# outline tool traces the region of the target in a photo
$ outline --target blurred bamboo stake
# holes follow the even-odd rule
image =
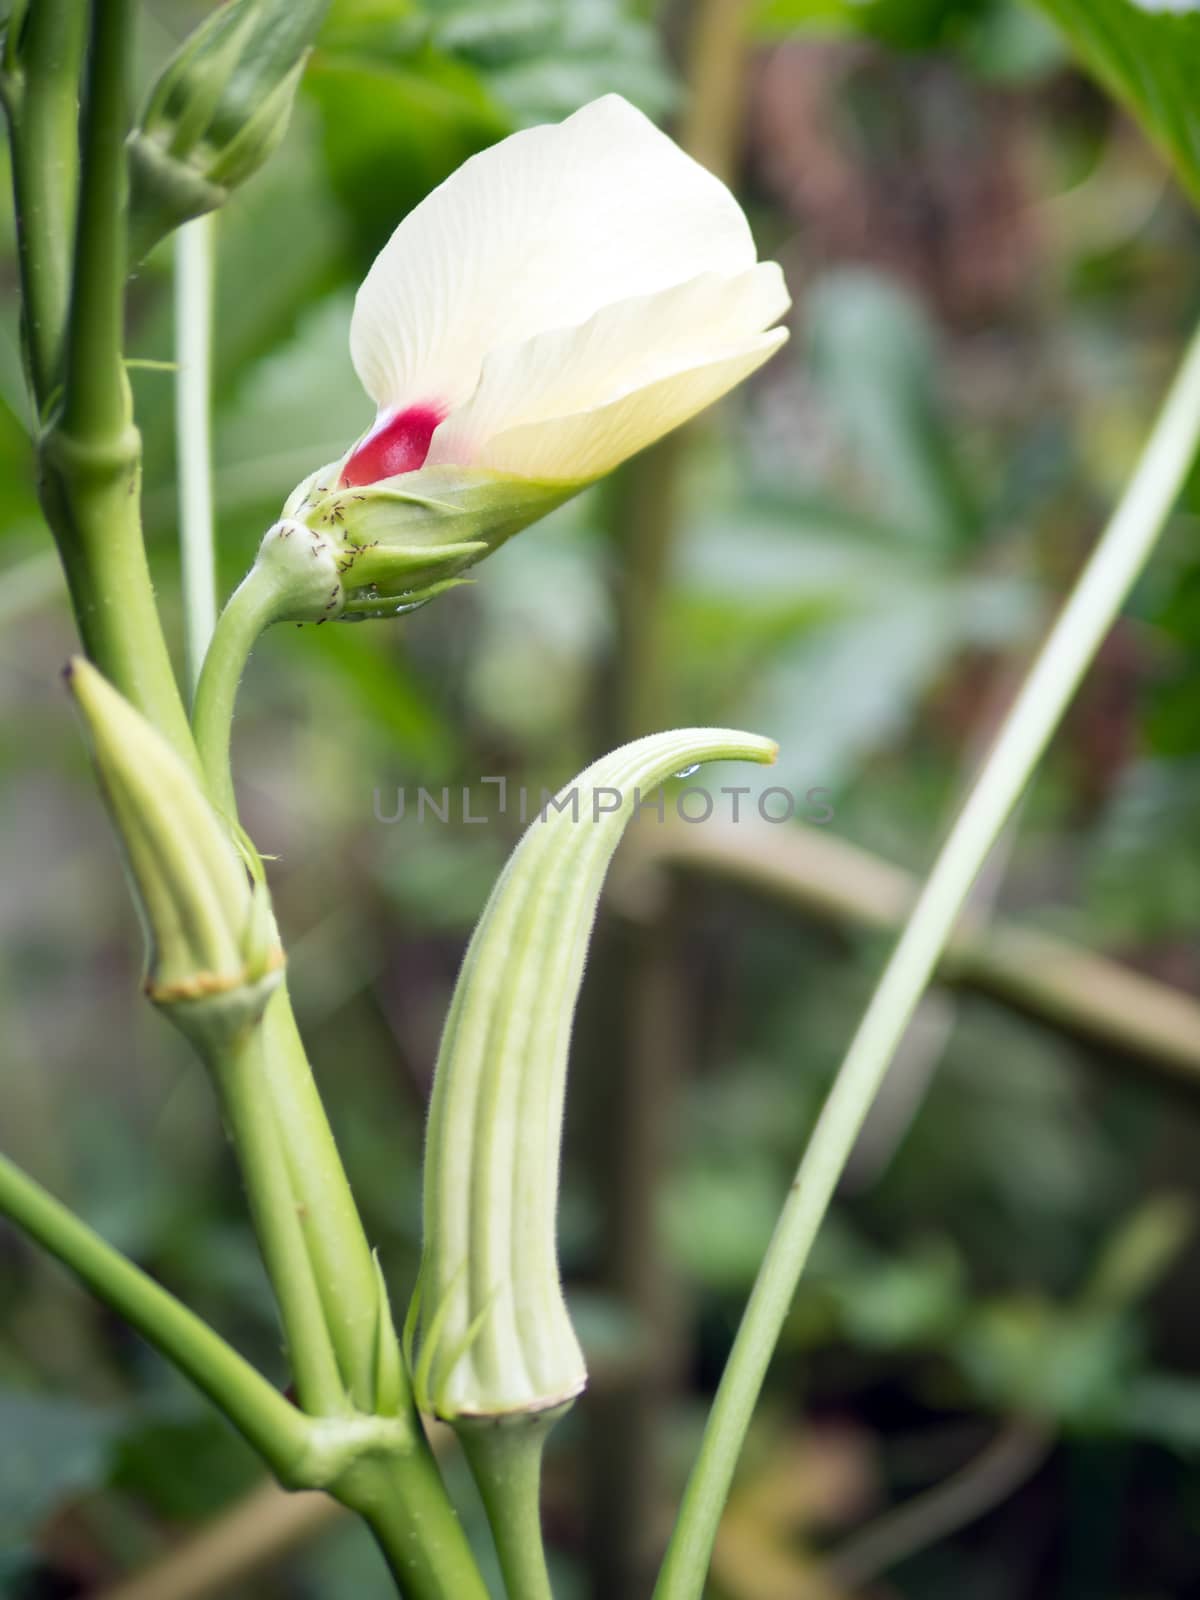
[[[663,1406],[683,1363],[683,1319],[679,1289],[656,1224],[658,1187],[669,1156],[688,1045],[689,1007],[681,969],[677,913],[670,909],[653,930],[620,929],[603,952],[605,1011],[596,1021],[594,1035],[604,1051],[603,1105],[597,1102],[590,1147],[601,1195],[603,1288],[634,1320],[639,1359],[597,1380],[588,1413],[588,1579],[595,1600],[637,1600],[649,1590],[658,1553],[654,1511],[662,1497],[659,1451]],[[670,667],[664,601],[679,524],[680,468],[688,445],[687,430],[667,437],[619,473],[607,489],[609,523],[620,555],[613,685],[600,747],[616,745],[670,724]],[[676,132],[682,148],[725,180],[735,166],[743,87],[745,0],[698,0],[683,15],[686,97]]]
[[[1058,936],[1001,919],[989,925],[967,919],[954,933],[940,959],[937,976],[942,981],[989,996],[1042,1023],[1200,1086],[1200,1001]],[[748,825],[695,828],[670,820],[661,827],[653,820],[630,832],[626,869],[662,864],[740,884],[824,921],[884,933],[897,932],[917,895],[920,883],[913,875],[843,840],[807,829]]]
[[[352,1520],[350,1511],[321,1491],[286,1492],[272,1480],[265,1480],[195,1533],[133,1575],[99,1591],[93,1600],[224,1600],[230,1587],[260,1576],[296,1550],[302,1549],[335,1525]],[[429,1445],[439,1460],[453,1440],[449,1429],[437,1422],[426,1421]]]
[[[129,1579],[101,1591],[96,1600],[213,1600],[228,1593],[230,1587],[256,1577],[295,1549],[306,1544],[349,1514],[327,1495],[316,1492],[289,1494],[268,1480],[250,1493],[229,1511]]]
[[[748,0],[707,0],[693,8],[687,52],[688,97],[678,132],[681,145],[687,152],[725,182],[731,182],[736,164],[742,117],[745,68],[744,25]]]

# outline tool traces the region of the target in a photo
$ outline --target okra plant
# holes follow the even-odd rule
[[[250,653],[273,624],[371,618],[384,627],[463,582],[504,542],[712,403],[765,363],[785,340],[789,295],[778,265],[758,261],[747,219],[728,188],[618,95],[601,97],[558,124],[526,128],[473,157],[399,223],[359,290],[348,335],[355,369],[378,414],[372,427],[293,488],[209,636],[191,605],[195,695],[181,693],[148,571],[140,515],[140,440],[124,363],[127,277],[149,251],[219,206],[280,147],[323,0],[227,0],[189,37],[139,103],[129,85],[135,0],[12,0],[4,35],[0,82],[11,147],[25,358],[42,508],[66,575],[83,652],[66,673],[146,935],[146,997],[192,1044],[223,1110],[279,1314],[293,1383],[285,1396],[214,1330],[8,1161],[0,1159],[0,1209],[126,1319],[230,1419],[286,1488],[324,1489],[369,1524],[401,1592],[413,1600],[471,1600],[488,1592],[427,1440],[422,1415],[444,1419],[458,1434],[486,1506],[509,1600],[551,1595],[538,1512],[545,1435],[586,1392],[587,1369],[559,1278],[556,1225],[561,1133],[573,1015],[605,872],[630,814],[664,780],[703,761],[772,761],[770,738],[716,727],[655,732],[598,759],[531,822],[480,914],[444,1026],[426,1137],[422,1262],[416,1283],[385,1282],[323,1111],[287,993],[286,935],[271,910],[270,872],[239,821],[229,752],[239,684]],[[771,1352],[848,1151],[973,881],[1169,514],[1200,437],[1200,343],[1185,358],[1126,493],[1032,667],[911,914],[809,1140],[731,1354],[660,1571],[658,1600],[700,1597],[718,1521]]]

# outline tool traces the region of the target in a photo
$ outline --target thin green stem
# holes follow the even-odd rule
[[[9,1160],[0,1155],[0,1211],[60,1261],[95,1294],[118,1313],[208,1396],[223,1412],[283,1480],[288,1482],[310,1447],[310,1425],[307,1419],[208,1325],[110,1245]]]
[[[231,821],[236,818],[237,810],[231,767],[231,734],[238,690],[247,662],[262,632],[276,619],[280,594],[269,569],[256,563],[232,595],[218,618],[197,684],[193,708],[193,727],[201,765],[212,799]]]
[[[216,600],[211,435],[211,353],[216,241],[215,219],[210,214],[183,226],[176,235],[175,252],[176,446],[179,483],[179,511],[186,656],[191,686],[194,691],[216,622]]]
[[[378,1275],[346,1175],[315,1084],[285,986],[281,984],[264,1017],[264,1067],[310,1255],[344,1383],[357,1405],[368,1410],[374,1406],[381,1316]],[[198,749],[209,792],[235,827],[237,810],[230,764],[230,737],[239,681],[253,647],[286,599],[272,566],[257,562],[221,612],[205,661],[195,697],[194,723]]]
[[[292,1195],[320,1300],[320,1314],[333,1346],[343,1386],[355,1406],[368,1411],[376,1405],[382,1342],[395,1339],[376,1266],[308,1061],[284,983],[268,1004],[263,1023],[263,1090],[270,1103],[261,1116],[271,1121],[288,1169]],[[486,1600],[486,1590],[423,1435],[403,1366],[396,1366],[398,1424],[410,1422],[414,1448],[389,1459],[364,1462],[336,1486],[337,1496],[366,1519],[403,1593],[415,1600]],[[236,803],[229,763],[230,730],[239,680],[255,642],[274,617],[279,597],[268,569],[254,568],[222,612],[201,673],[194,709],[198,746],[210,791],[236,826]]]
[[[335,1139],[329,1125],[295,1020],[286,986],[282,984],[269,1003],[263,1022],[265,1091],[269,1096],[323,1310],[345,1387],[357,1407],[368,1412],[375,1407],[381,1339],[394,1339],[388,1308],[381,1301],[380,1280]],[[407,1373],[401,1369],[400,1415],[416,1416],[408,1389]]]
[[[265,1070],[313,1265],[344,1380],[360,1407],[371,1408],[377,1355],[378,1279],[345,1172],[315,1085],[285,986],[271,1000],[265,1019]],[[208,789],[231,822],[236,823],[237,810],[230,765],[230,737],[238,687],[246,662],[261,633],[276,618],[281,591],[270,567],[257,563],[221,612],[204,664],[195,699],[193,724]]]
[[[217,1084],[229,1130],[238,1151],[259,1244],[279,1306],[298,1397],[303,1408],[310,1414],[329,1418],[350,1411],[334,1351],[331,1344],[276,1121],[264,1065],[262,1025],[258,1023],[231,1040],[212,1047],[208,1062]]]
[[[61,377],[62,348],[69,298],[79,176],[78,93],[88,14],[78,0],[37,0],[24,21],[9,99],[15,211],[22,292],[22,314],[30,381],[38,414],[44,412]]]
[[[1180,492],[1200,442],[1200,333],[1194,336],[1126,492],[1037,657],[952,828],[879,982],[826,1100],[775,1229],[723,1375],[655,1592],[656,1600],[694,1600],[702,1592],[716,1530],[754,1407],[809,1252],[859,1130],[977,874],[1145,562]]]
[[[458,1423],[456,1429],[486,1509],[509,1600],[553,1600],[543,1543],[540,1512],[540,1489],[544,1446],[551,1427],[561,1412],[557,1409],[547,1417],[531,1417]]]

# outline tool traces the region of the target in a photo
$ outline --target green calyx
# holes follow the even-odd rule
[[[284,505],[283,519],[297,521],[337,546],[342,599],[338,614],[349,617],[394,615],[416,607],[463,580],[462,574],[514,535],[578,493],[584,484],[542,482],[501,474],[450,467],[431,467],[362,487],[339,486],[342,461],[322,469],[303,482]]]
[[[227,833],[189,768],[153,727],[86,661],[78,658],[68,668],[67,679],[85,723],[95,767],[121,846],[147,937],[146,989],[150,999],[196,1042],[204,1045],[235,1035],[258,1019],[278,982],[283,963],[265,886],[253,882]]]
[[[425,1161],[424,1251],[409,1339],[415,1334],[414,1387],[420,1406],[464,1427],[481,1419],[533,1417],[569,1403],[586,1383],[586,1367],[564,1302],[557,1263],[556,1216],[561,1129],[570,1031],[591,929],[607,866],[631,814],[666,777],[701,762],[734,758],[770,763],[777,750],[770,740],[734,731],[693,729],[639,739],[590,767],[533,821],[493,891],[467,951],[447,1020],[436,1070]]]

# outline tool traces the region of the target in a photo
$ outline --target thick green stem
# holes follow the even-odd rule
[[[316,1454],[312,1426],[204,1326],[97,1241],[70,1214],[33,1203],[27,1185],[0,1192],[11,1213],[150,1336],[224,1408],[280,1475],[291,1481],[352,1482],[345,1496],[367,1515],[405,1593],[419,1600],[450,1596],[486,1600],[485,1590],[423,1437],[396,1358],[389,1357],[381,1285],[284,994],[274,999],[254,1045],[215,1061],[306,1403],[328,1415],[355,1405],[367,1412],[386,1391],[393,1443],[384,1448],[365,1439],[360,1464],[335,1467]],[[67,259],[75,186],[74,76],[67,73],[72,26],[85,11],[78,0],[39,0],[51,40],[50,14],[60,18],[62,50],[42,57],[54,63],[53,98],[27,104],[52,75],[13,101],[15,127],[50,130],[39,139],[29,138],[17,182],[18,204],[24,203],[23,286],[39,412],[46,413],[62,375],[61,401],[40,444],[43,507],[58,542],[84,646],[112,683],[195,763],[196,753],[158,618],[142,541],[138,503],[140,448],[123,363],[123,300],[125,276],[125,75],[131,0],[93,0],[81,144],[83,158],[70,307],[62,334]],[[210,764],[215,797],[234,819],[227,758]],[[70,197],[72,212],[59,203],[51,229],[37,202],[55,195]],[[359,1451],[353,1439],[322,1435],[325,1455]],[[225,706],[231,716],[233,691],[257,626],[234,669]],[[52,143],[68,163],[59,171],[48,153]]]
[[[258,1239],[279,1306],[298,1397],[303,1408],[312,1415],[329,1417],[350,1411],[329,1336],[276,1121],[264,1063],[262,1023],[210,1048],[208,1062],[220,1092],[224,1113],[240,1159]]]
[[[123,365],[126,188],[125,141],[127,130],[127,62],[131,39],[131,0],[93,0],[85,91],[80,126],[81,162],[78,220],[66,354],[67,381],[63,398],[64,430],[73,438],[115,438],[128,426],[130,409]]]
[[[60,549],[80,633],[88,653],[114,685],[194,763],[194,750],[157,612],[142,540],[138,502],[140,451],[123,364],[123,299],[125,275],[124,204],[125,76],[129,29],[129,0],[94,0],[81,139],[80,197],[61,407],[41,442],[42,503]],[[37,287],[23,279],[23,295],[36,303]]]
[[[701,1594],[718,1524],[754,1406],[809,1252],[859,1130],[977,874],[1145,562],[1175,502],[1200,443],[1200,332],[1193,339],[1129,485],[1016,698],[899,939],[826,1100],[771,1240],[730,1355],[655,1592],[656,1600],[694,1600]]]
[[[447,1497],[432,1451],[423,1435],[411,1454],[361,1463],[337,1485],[336,1497],[366,1520],[405,1600],[490,1600],[461,1525]]]
[[[309,1450],[310,1422],[261,1375],[203,1321],[140,1270],[6,1158],[0,1156],[0,1211],[55,1257],[211,1398],[285,1483],[289,1481]]]
[[[216,603],[210,413],[211,409],[211,355],[216,236],[215,218],[207,215],[182,227],[175,240],[175,258],[176,438],[179,475],[179,511],[186,654],[191,686],[194,690],[215,625]]]
[[[37,411],[44,411],[60,379],[63,341],[69,298],[79,172],[78,95],[87,16],[79,0],[36,0],[28,13],[16,55],[19,62],[11,88],[9,106],[15,211],[22,290],[22,316],[30,381]]]
[[[553,1600],[543,1543],[540,1512],[540,1485],[545,1441],[562,1408],[545,1415],[473,1420],[459,1419],[455,1426],[487,1512],[509,1600]]]
[[[47,436],[42,449],[42,505],[57,540],[77,625],[87,654],[126,699],[164,733],[189,764],[196,765],[196,757],[157,611],[141,534],[137,500],[140,442],[132,426],[110,441],[80,442],[56,431]]]

